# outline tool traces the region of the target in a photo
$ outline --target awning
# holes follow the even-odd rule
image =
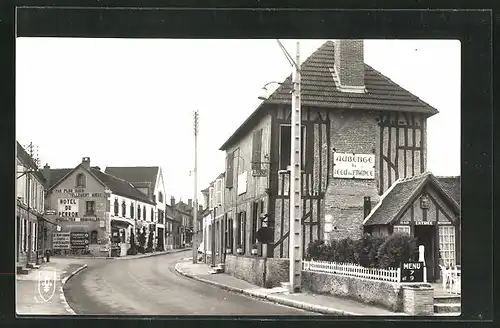
[[[122,218],[111,218],[111,222],[113,225],[113,222],[118,223],[124,225],[134,225],[132,224],[134,223],[129,220]]]
[[[53,225],[57,225],[57,223],[48,219],[48,218],[42,216],[38,216],[38,218],[43,220]]]

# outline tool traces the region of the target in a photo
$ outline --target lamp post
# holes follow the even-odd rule
[[[290,209],[289,238],[289,258],[290,264],[289,268],[290,292],[300,292],[301,286],[302,239],[301,232],[301,218],[300,214],[301,202],[301,177],[302,165],[301,161],[302,157],[301,150],[301,85],[300,52],[300,42],[296,41],[296,56],[294,60],[279,40],[277,40],[278,44],[289,62],[294,68],[292,75],[292,85],[293,83],[291,106],[291,141],[290,196],[289,211]],[[283,84],[276,82],[269,82],[264,86],[263,90],[267,92],[267,85],[274,83]],[[264,100],[268,97],[262,96],[258,98]]]

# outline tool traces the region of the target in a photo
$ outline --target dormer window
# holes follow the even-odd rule
[[[76,178],[76,188],[85,188],[86,186],[86,178],[84,174],[83,173],[79,173]]]

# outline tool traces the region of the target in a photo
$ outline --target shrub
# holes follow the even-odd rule
[[[344,238],[346,239],[342,239],[338,242],[336,251],[339,257],[339,262],[348,263],[355,263],[355,241],[349,238]]]
[[[326,245],[324,241],[320,240],[319,240],[311,242],[308,246],[306,256],[307,261],[308,260],[316,260],[320,261],[320,260],[324,261],[328,260],[328,245]]]
[[[139,241],[138,251],[143,254],[145,253],[146,235],[145,229],[144,227],[138,236],[138,243]]]
[[[406,234],[398,233],[394,233],[385,240],[381,245],[378,250],[378,267],[383,268],[395,268],[399,267],[402,262],[410,260],[414,258],[417,247],[416,239],[410,237]]]
[[[149,253],[153,251],[153,232],[152,230],[149,232],[147,245],[146,252]]]
[[[136,255],[138,253],[137,248],[129,248],[127,251],[127,255]]]
[[[373,236],[369,234],[364,234],[361,238],[355,241],[355,252],[354,250],[355,263],[360,265],[364,267],[378,267],[378,250],[382,244],[386,240],[383,237]]]

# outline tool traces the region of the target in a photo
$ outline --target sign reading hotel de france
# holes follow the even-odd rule
[[[333,174],[334,178],[357,179],[375,179],[375,154],[364,154],[342,153],[334,153],[334,169]]]

